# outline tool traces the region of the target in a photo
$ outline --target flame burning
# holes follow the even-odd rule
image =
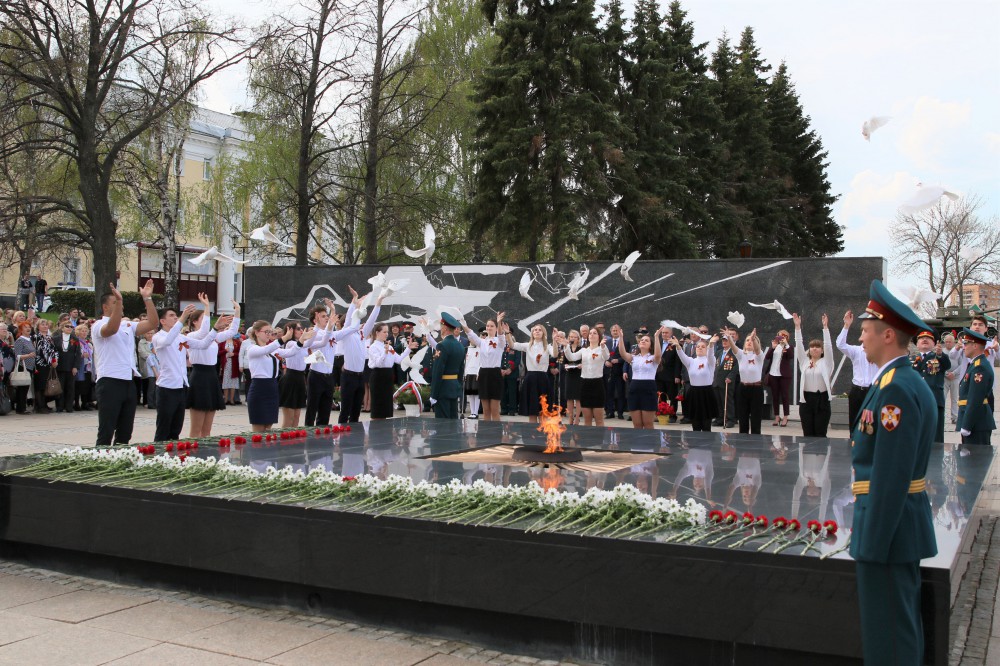
[[[563,483],[564,479],[558,467],[554,466],[547,466],[541,480],[541,485],[543,490],[556,489]]]
[[[558,405],[554,405],[550,410],[546,396],[542,395],[540,399],[539,425],[537,431],[546,433],[547,441],[544,453],[554,453],[563,452],[563,448],[560,443],[560,439],[561,433],[565,431],[566,427],[561,421],[562,408]]]

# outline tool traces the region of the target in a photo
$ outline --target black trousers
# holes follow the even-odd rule
[[[736,398],[739,385],[735,383],[730,383],[727,390],[725,384],[718,386],[713,386],[719,411],[718,419],[721,423],[724,417],[726,423],[736,421],[737,417]]]
[[[48,366],[44,367],[39,370],[36,365],[36,372],[32,375],[33,383],[33,408],[36,413],[49,407],[47,403],[55,399],[44,396],[49,373]]]
[[[338,421],[341,424],[358,422],[364,397],[365,384],[362,372],[354,372],[344,369],[341,373],[341,406]]]
[[[805,402],[800,404],[800,415],[804,436],[826,437],[831,415],[829,395],[825,390],[820,392],[804,392]]]
[[[84,379],[78,379],[75,389],[76,409],[90,409],[90,403],[93,402],[93,382],[90,373],[86,373]]]
[[[849,420],[849,428],[853,429],[857,421],[863,403],[866,397],[869,387],[861,387],[853,384],[848,394]]]
[[[313,369],[308,373],[307,390],[307,403],[305,417],[305,426],[324,425],[329,425],[332,406],[334,389],[332,373],[324,374]]]
[[[96,386],[96,394],[98,405],[98,423],[97,446],[109,446],[113,443],[118,444],[128,444],[132,436],[137,400],[135,384],[131,379],[126,380],[104,377],[98,380]]]
[[[156,429],[154,437],[154,441],[160,442],[170,440],[174,440],[180,437],[183,427],[187,402],[187,387],[173,389],[169,388],[157,387],[156,412]]]
[[[137,398],[138,404],[146,404],[146,392],[145,379],[141,377],[137,377],[132,380],[135,382],[137,393]]]
[[[25,385],[26,386],[21,386],[13,387],[14,393],[14,408],[17,413],[26,413],[27,407],[27,396],[29,387]]]
[[[692,418],[691,421],[693,431],[711,432],[712,424],[712,418],[703,418],[696,419]]]
[[[606,400],[605,409],[606,415],[614,416],[624,414],[627,402],[626,397],[626,385],[622,375],[613,371],[608,377],[606,387]]]
[[[738,417],[740,433],[761,434],[761,425],[764,401],[764,393],[763,386],[759,384],[755,385],[740,384],[737,395],[737,403],[736,408]]]
[[[62,394],[56,399],[57,409],[69,412],[73,412],[75,400],[76,378],[71,371],[58,371],[57,373],[62,389]]]

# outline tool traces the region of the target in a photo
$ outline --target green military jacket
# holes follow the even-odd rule
[[[994,371],[986,355],[982,354],[970,361],[965,374],[961,380],[959,387],[959,405],[956,432],[964,429],[972,432],[993,431],[996,427],[993,413],[988,402],[988,396],[992,393],[994,386]]]
[[[852,458],[856,499],[850,552],[854,560],[883,563],[912,562],[935,555],[937,551],[930,504],[926,491],[910,492],[911,482],[924,480],[937,422],[937,406],[931,391],[905,355],[888,365],[872,384],[852,431]]]
[[[437,346],[436,351],[438,355],[433,361],[432,370],[431,395],[435,400],[458,399],[462,394],[461,381],[465,356],[465,351],[461,343],[451,335],[447,335]],[[447,376],[455,376],[455,379],[443,379]]]
[[[933,350],[925,354],[917,354],[912,360],[913,367],[923,378],[931,389],[938,406],[945,406],[944,393],[945,373],[951,369],[951,361],[947,354],[942,353],[940,357],[936,356]]]

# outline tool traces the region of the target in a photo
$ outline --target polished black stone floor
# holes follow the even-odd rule
[[[836,520],[840,526],[850,527],[853,511],[849,441],[788,435],[751,435],[569,426],[562,437],[563,446],[670,454],[610,474],[561,470],[557,476],[543,469],[430,460],[423,456],[498,444],[544,444],[544,436],[527,423],[402,418],[355,424],[350,433],[314,435],[311,428],[307,439],[235,446],[221,456],[262,471],[271,466],[307,470],[316,464],[346,476],[371,474],[383,477],[394,474],[443,483],[457,477],[468,483],[481,478],[494,483],[521,485],[533,480],[558,483],[558,489],[582,493],[593,486],[609,489],[620,483],[631,483],[654,497],[676,498],[681,503],[692,497],[710,507],[801,520]],[[927,491],[933,507],[939,555],[923,562],[923,566],[949,568],[957,555],[963,531],[992,461],[993,448],[935,445],[929,466]],[[824,551],[839,549],[849,532],[843,528],[835,539],[821,545]],[[219,455],[219,450],[202,446],[195,455]]]

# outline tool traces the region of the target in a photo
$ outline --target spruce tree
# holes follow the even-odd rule
[[[495,22],[499,44],[477,87],[478,113],[477,144],[479,159],[472,223],[473,233],[486,234],[507,246],[519,246],[531,261],[549,257],[559,261],[588,246],[585,220],[592,215],[595,207],[607,207],[612,192],[608,182],[609,171],[623,162],[624,156],[618,143],[618,119],[611,102],[612,94],[592,0],[546,2],[542,0],[509,0],[499,18],[495,1],[483,5],[489,19]]]
[[[776,71],[767,93],[767,109],[775,172],[782,176],[782,190],[774,204],[781,209],[776,212],[780,228],[791,236],[795,247],[787,249],[790,256],[823,256],[837,253],[843,250],[842,228],[832,219],[832,205],[837,198],[831,195],[826,173],[826,154],[821,140],[810,127],[810,118],[805,115],[793,84],[789,78],[786,64],[782,62]]]

